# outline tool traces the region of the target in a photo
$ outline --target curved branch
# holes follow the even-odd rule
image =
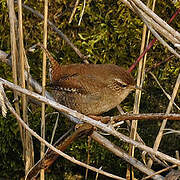
[[[110,134],[116,137],[117,137],[123,141],[131,144],[142,150],[146,151],[154,155],[174,164],[180,165],[180,160],[178,160],[165,154],[158,151],[153,150],[153,149],[142,144],[133,140],[126,136],[121,133],[118,132],[109,126],[98,121],[92,119],[82,114],[68,108],[58,103],[40,95],[30,91],[26,89],[21,88],[21,87],[9,82],[8,81],[1,78],[0,77],[0,81],[2,81],[3,85],[10,88],[11,89],[15,89],[15,90],[25,94],[36,99],[41,102],[46,102],[44,103],[48,104],[59,111],[63,112],[64,113],[77,118],[84,122],[91,124],[93,126],[97,127]]]

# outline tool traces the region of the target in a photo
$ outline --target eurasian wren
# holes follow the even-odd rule
[[[102,113],[106,112],[120,104],[128,95],[135,87],[135,82],[133,78],[130,73],[121,67],[111,64],[76,64],[64,65],[60,66],[55,60],[52,64],[52,71],[51,69],[52,81],[53,95],[55,99],[59,103],[79,112],[86,115],[98,115]]]

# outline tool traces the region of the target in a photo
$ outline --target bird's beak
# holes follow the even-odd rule
[[[134,89],[138,89],[139,90],[144,91],[142,88],[136,85],[135,84]]]

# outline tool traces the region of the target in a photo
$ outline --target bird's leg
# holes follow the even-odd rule
[[[89,117],[95,120],[100,121],[103,123],[107,124],[107,125],[113,129],[114,129],[113,125],[115,122],[112,117],[108,116],[102,117],[104,116],[101,116],[89,115]],[[94,130],[96,130],[95,127]]]
[[[101,116],[89,115],[88,114],[89,117],[97,121],[101,121],[101,122],[106,124],[107,123],[111,120],[111,117],[107,116],[105,117]]]

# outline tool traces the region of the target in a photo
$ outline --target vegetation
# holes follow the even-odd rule
[[[76,0],[56,1],[49,0],[49,15],[48,19],[58,27],[84,55],[89,55],[88,59],[90,63],[110,63],[125,67],[127,70],[135,61],[139,55],[141,44],[143,24],[140,18],[123,4],[120,0],[98,1],[87,0],[84,14],[80,26],[78,24],[83,6],[83,1],[80,2],[71,23],[69,21]],[[0,117],[0,177],[11,179],[19,179],[24,176],[23,150],[17,121],[9,112],[6,118]],[[29,52],[28,49],[39,42],[43,42],[43,20],[36,16],[26,9],[23,9],[23,20],[24,44],[30,67],[30,72],[33,78],[40,83],[42,79],[42,49],[37,49],[33,52]],[[165,113],[169,102],[152,76],[147,72],[144,82],[140,108],[140,113]],[[125,177],[127,166],[126,162],[118,158],[110,152],[99,145],[92,140],[90,150],[90,164],[96,167],[100,167],[104,170],[120,176]],[[61,64],[81,63],[83,61],[61,37],[48,26],[48,49],[55,59]],[[167,92],[171,95],[179,73],[180,67],[180,62],[178,58],[174,56],[168,62],[164,63],[152,70],[153,73]],[[75,165],[61,157],[47,171],[47,179],[67,179],[71,175],[85,175],[85,168]],[[10,28],[7,4],[5,0],[0,0],[0,49],[7,53],[11,53],[10,34]],[[154,141],[161,125],[161,121],[144,120],[138,123],[138,132],[148,147],[153,147]],[[155,64],[166,60],[172,54],[158,42],[152,48],[148,53],[146,68],[151,68]],[[175,157],[175,151],[180,149],[180,136],[177,134],[169,134],[164,136],[160,145],[159,150],[171,156]],[[87,137],[79,139],[67,148],[66,152],[71,156],[86,163],[87,155]],[[158,1],[155,8],[155,13],[167,22],[177,9],[171,1]],[[40,128],[41,108],[37,105],[30,103],[28,105],[29,112],[28,113],[30,127],[40,135]],[[56,119],[56,115],[49,114],[55,110],[48,106],[46,110],[47,117],[46,132],[46,139],[50,141],[52,132]],[[61,114],[54,141],[64,134],[73,124]],[[0,77],[12,81],[12,70],[7,64],[0,62]],[[134,97],[134,93],[132,93],[120,104],[124,111],[129,112],[133,111]],[[24,1],[25,4],[43,14],[44,6],[44,2],[32,0],[30,1]],[[114,137],[108,136],[107,138],[127,152],[129,145],[120,141]],[[180,121],[168,121],[166,128],[180,130]],[[39,156],[40,143],[33,138],[35,155],[35,161],[39,160]],[[171,27],[178,31],[180,30],[180,15],[172,22]],[[125,123],[119,131],[129,136],[129,130]],[[13,101],[13,93],[8,88],[6,92],[11,102]],[[103,115],[117,115],[118,111],[115,109]],[[140,178],[144,175],[138,169],[135,173],[135,177]],[[135,157],[141,160],[141,152],[136,149]],[[154,164],[153,168],[157,170],[162,168],[159,164]],[[89,179],[95,179],[95,173],[90,172]],[[178,106],[180,103],[180,96],[178,95],[175,100]],[[137,77],[137,67],[132,73],[134,77]],[[178,113],[177,108],[173,108],[171,113]],[[103,176],[99,175],[99,179],[107,179]],[[149,38],[153,40],[153,35]],[[47,81],[47,85],[49,82],[49,76]]]

